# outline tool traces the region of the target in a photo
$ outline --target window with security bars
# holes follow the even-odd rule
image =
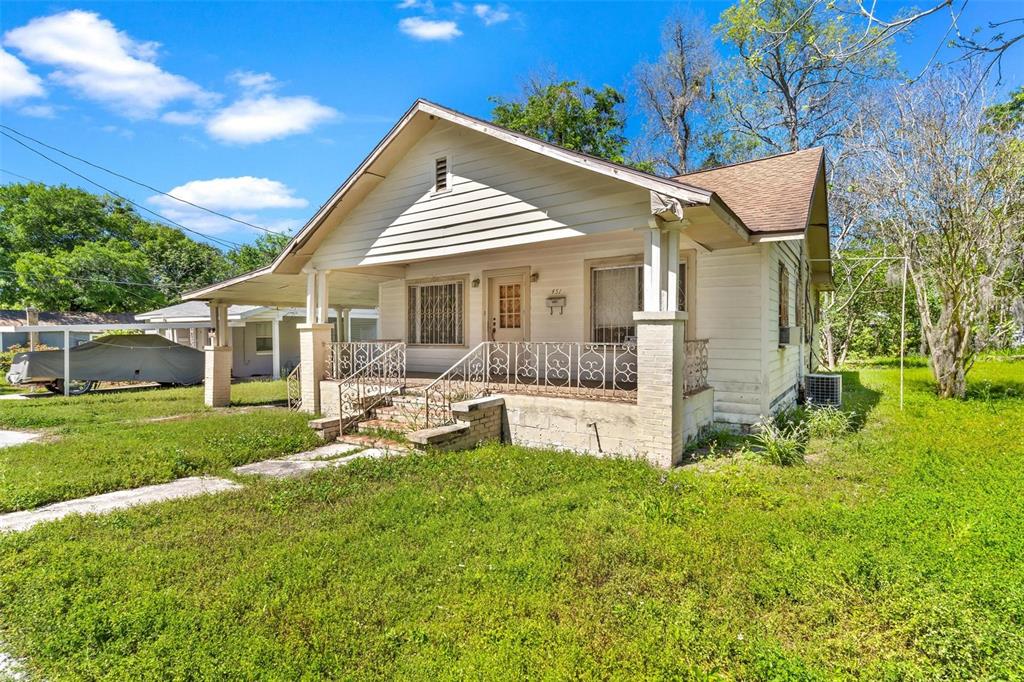
[[[636,327],[633,317],[634,312],[642,309],[643,285],[643,270],[641,265],[627,265],[591,269],[591,341],[617,343],[636,340]]]
[[[463,281],[453,281],[409,286],[408,291],[408,342],[412,344],[451,345],[460,345],[464,344],[463,299]]]

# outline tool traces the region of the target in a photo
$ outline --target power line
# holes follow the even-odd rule
[[[146,287],[160,290],[158,285],[148,283],[128,281],[89,277],[74,277],[62,275],[53,276],[51,272],[51,277],[58,279],[65,279],[73,281],[84,281],[135,286]],[[6,269],[0,269],[0,272],[9,274],[18,275],[17,271]]]
[[[6,132],[0,130],[0,134],[45,159],[84,180],[144,211],[153,215],[162,220],[183,230],[197,235],[211,241],[216,242],[230,248],[242,246],[239,243],[205,234],[187,227],[152,210],[120,194],[50,157]]]
[[[177,201],[245,226],[271,234],[283,235],[284,233],[272,230],[231,216],[197,204],[188,200],[175,196],[148,184],[80,157],[21,132],[5,124],[0,124],[1,127],[35,143],[107,173],[115,176]]]
[[[39,181],[2,168],[0,168],[0,172],[2,172],[29,182],[40,184],[46,184]]]

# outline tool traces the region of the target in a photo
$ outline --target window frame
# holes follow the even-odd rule
[[[454,276],[439,277],[411,280],[407,280],[405,284],[404,299],[405,313],[404,317],[405,337],[407,345],[422,348],[430,347],[443,348],[463,348],[468,347],[468,324],[469,312],[468,287],[469,279],[468,275],[458,275]],[[452,343],[424,343],[414,340],[413,335],[414,330],[410,328],[410,321],[412,314],[409,309],[410,293],[412,289],[434,286],[443,286],[450,284],[457,284],[461,285],[460,317],[458,327],[462,340]],[[419,302],[419,294],[416,301]]]
[[[777,290],[778,302],[778,325],[780,329],[789,328],[789,276],[788,267],[781,259],[779,260]]]
[[[273,340],[273,321],[255,321],[251,324],[255,325],[253,331],[254,339],[254,351],[256,355],[264,356],[265,355],[272,355],[274,351]],[[264,324],[269,325],[270,334],[261,334],[257,332],[256,325],[262,325]],[[260,350],[259,345],[260,339],[268,339],[270,345],[269,350]]]
[[[629,267],[638,269],[638,289],[637,310],[643,310],[643,256],[639,254],[616,257],[585,260],[584,277],[584,297],[585,313],[583,317],[584,331],[583,338],[587,339],[587,343],[628,343],[635,342],[635,332],[633,341],[599,341],[595,339],[594,328],[593,281],[593,273],[598,270],[616,269]],[[635,328],[635,322],[631,325]]]

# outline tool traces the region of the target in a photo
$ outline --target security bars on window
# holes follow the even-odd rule
[[[463,332],[463,281],[412,285],[408,290],[408,333],[409,343],[416,344],[445,345],[462,345],[464,341]]]

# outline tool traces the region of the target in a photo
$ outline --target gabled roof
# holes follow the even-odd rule
[[[419,98],[366,158],[296,235],[270,267],[249,275],[296,272],[298,263],[288,264],[290,260],[308,255],[307,243],[315,249],[317,232],[331,212],[337,209],[344,211],[344,202],[351,193],[355,204],[383,177],[412,142],[402,144],[400,138],[407,137],[418,139],[434,119],[445,120],[528,150],[608,177],[612,177],[679,200],[684,205],[707,205],[726,223],[745,238],[750,232],[733,210],[713,192],[686,182],[657,176],[626,166],[550,144]]]
[[[137,320],[146,321],[156,319],[165,320],[190,319],[209,321],[210,317],[209,305],[204,301],[185,301],[185,302],[163,308],[141,313],[135,316]],[[231,305],[228,311],[229,318],[239,316],[246,312],[260,308],[257,306]]]
[[[677,176],[675,180],[702,187],[719,195],[743,221],[752,232],[759,233],[796,232],[805,230],[811,223],[812,209],[819,180],[824,183],[824,150],[820,147],[812,148]]]
[[[134,313],[61,312],[39,311],[38,316],[38,324],[43,325],[101,324],[110,324],[134,322]],[[0,309],[0,326],[9,327],[17,327],[26,325],[26,310],[8,309]]]

